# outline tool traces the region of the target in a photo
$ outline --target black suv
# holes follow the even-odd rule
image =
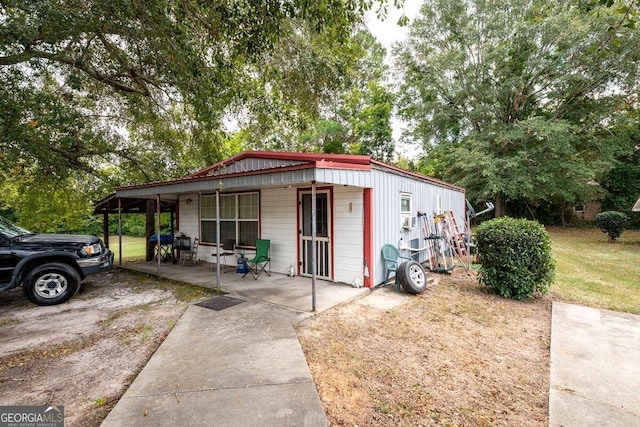
[[[38,234],[32,233],[0,217],[0,290],[8,290],[23,284],[23,293],[32,302],[39,305],[53,305],[62,303],[70,299],[80,287],[80,283],[87,275],[96,273],[110,269],[113,263],[113,254],[98,237],[81,235],[51,234]]]

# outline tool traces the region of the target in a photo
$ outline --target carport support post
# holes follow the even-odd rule
[[[312,296],[312,312],[316,312],[316,257],[317,257],[316,240],[316,182],[312,181],[311,213],[312,217],[311,219],[312,231]]]
[[[470,252],[471,244],[471,222],[470,213],[468,209],[466,209],[466,217],[467,225],[466,223],[467,239],[466,245],[467,257],[467,263],[466,270],[469,272],[471,269],[471,256]]]
[[[118,228],[119,250],[119,265],[122,266],[122,205],[121,200],[122,199],[118,198]]]
[[[156,247],[157,269],[157,275],[160,275],[160,269],[161,255],[160,257],[161,249],[161,238],[160,234],[161,226],[161,210],[160,195],[157,193],[156,200],[157,225],[157,243]]]
[[[103,240],[105,244],[105,245],[108,249],[110,247],[109,236],[109,217],[108,219],[109,214],[106,210],[103,214]]]
[[[221,272],[220,267],[220,191],[218,188],[216,191],[216,242],[217,246],[216,261],[216,288],[220,289],[220,276]]]

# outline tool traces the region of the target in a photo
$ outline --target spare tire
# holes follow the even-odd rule
[[[403,263],[398,267],[397,278],[400,284],[405,291],[411,294],[419,294],[425,291],[427,286],[427,280],[426,273],[422,266],[416,261],[411,260]]]

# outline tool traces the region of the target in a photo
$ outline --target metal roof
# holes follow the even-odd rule
[[[185,193],[225,191],[243,189],[256,189],[268,186],[307,184],[312,181],[341,185],[348,185],[368,188],[372,186],[370,173],[373,167],[412,179],[416,179],[440,186],[463,192],[463,188],[374,160],[369,156],[314,153],[302,153],[259,151],[247,151],[179,179],[159,182],[155,182],[116,188],[117,197],[153,197],[158,194],[170,197]]]

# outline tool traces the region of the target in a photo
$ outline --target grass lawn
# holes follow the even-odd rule
[[[557,262],[555,284],[549,289],[553,299],[596,307],[631,313],[640,314],[640,230],[626,230],[616,242],[609,242],[606,235],[598,229],[574,229],[548,228],[552,241],[553,256]]]
[[[146,239],[142,237],[122,236],[122,259],[125,260],[134,260],[132,259],[144,260],[146,253]],[[117,236],[110,236],[110,249],[114,252],[115,256],[114,263],[118,263],[119,249],[119,237]]]

